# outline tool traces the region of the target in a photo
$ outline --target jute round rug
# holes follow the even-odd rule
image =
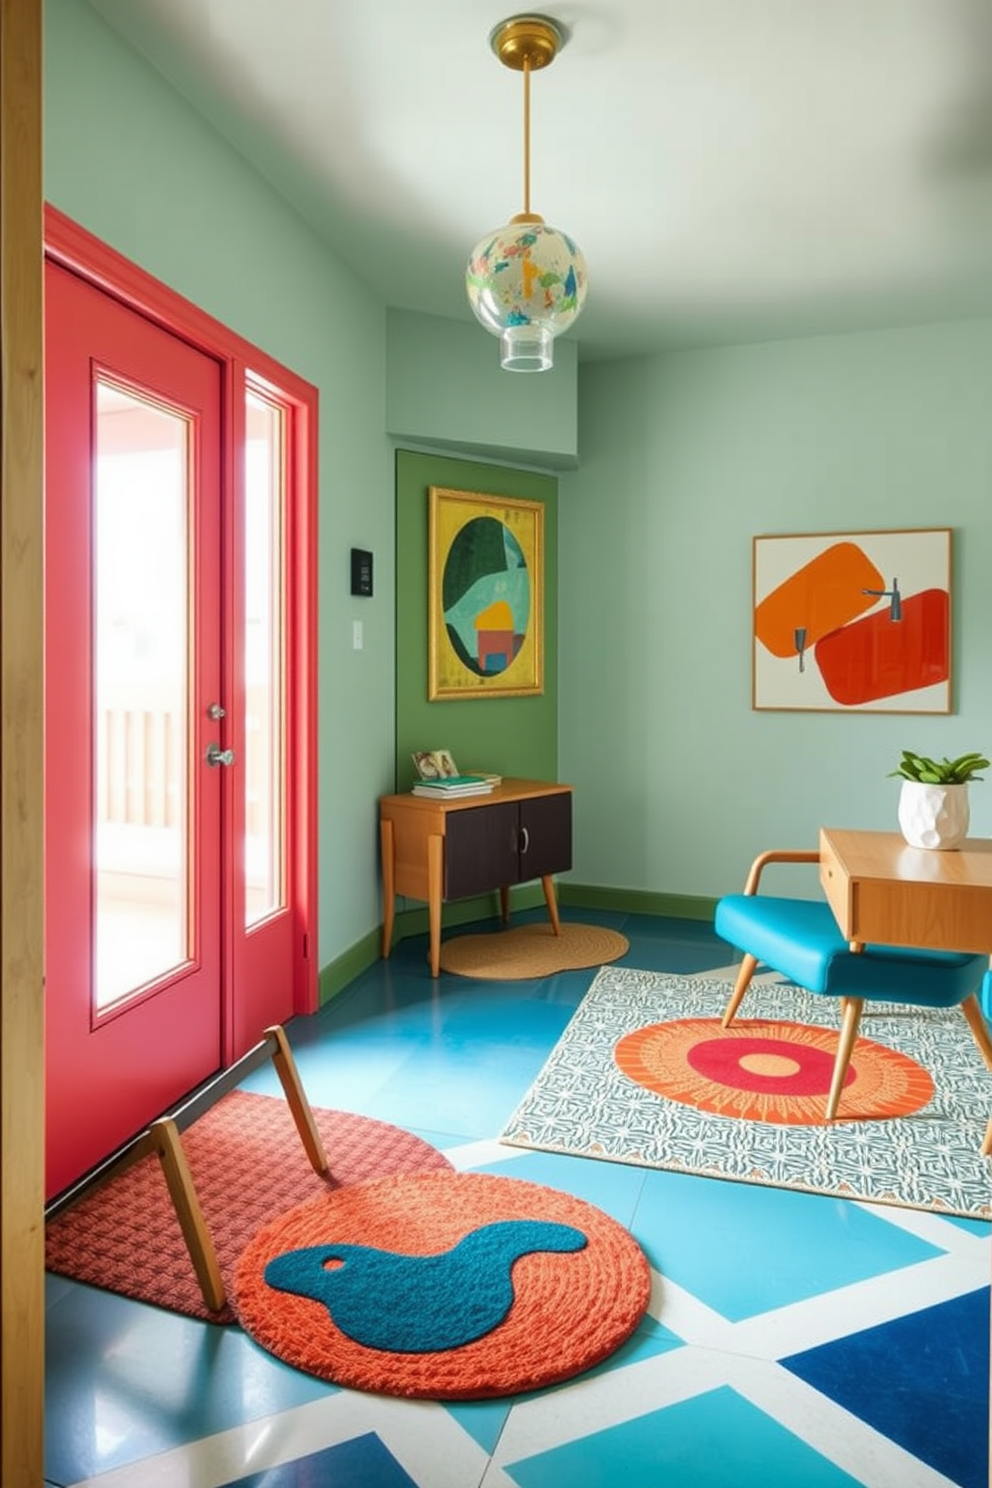
[[[376,1180],[303,1204],[263,1228],[247,1246],[235,1270],[234,1303],[241,1323],[262,1347],[300,1369],[343,1386],[395,1395],[433,1399],[486,1398],[532,1390],[564,1380],[599,1363],[631,1335],[646,1311],[651,1288],[648,1262],[636,1242],[617,1221],[583,1200],[536,1184],[494,1175],[434,1172]]]
[[[794,1125],[822,1125],[838,1042],[836,1029],[784,1022],[747,1020],[724,1029],[717,1019],[686,1019],[643,1027],[620,1038],[613,1054],[618,1068],[640,1087],[700,1110],[742,1119]],[[927,1070],[906,1054],[866,1039],[858,1039],[845,1078],[845,1089],[856,1086],[858,1119],[900,1117],[919,1110],[933,1098],[934,1084]]]
[[[609,928],[562,922],[560,935],[556,936],[550,923],[538,922],[488,933],[457,936],[442,942],[440,950],[440,965],[443,970],[469,977],[492,980],[519,980],[543,977],[563,971],[603,965],[618,959],[629,950],[629,943],[624,936]]]

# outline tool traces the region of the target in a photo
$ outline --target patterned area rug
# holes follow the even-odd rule
[[[522,980],[552,975],[566,970],[597,967],[620,958],[630,949],[628,939],[612,929],[562,921],[557,937],[549,923],[538,922],[493,932],[455,936],[443,942],[440,949],[440,965],[443,970],[468,977],[490,980]]]
[[[569,1378],[606,1358],[634,1331],[647,1308],[651,1286],[648,1260],[624,1227],[588,1202],[540,1185],[495,1175],[428,1173],[367,1183],[304,1204],[263,1228],[246,1249],[235,1272],[234,1297],[240,1321],[261,1346],[300,1369],[345,1386],[382,1393],[432,1399],[476,1399],[530,1391]]]
[[[434,1170],[451,1171],[449,1160],[425,1141],[390,1124],[349,1113],[315,1108],[313,1113],[328,1159],[329,1173],[323,1177],[312,1169],[286,1102],[281,1098],[235,1090],[223,1098],[182,1134],[183,1147],[216,1251],[226,1295],[230,1298],[234,1267],[242,1250],[260,1226],[304,1200],[383,1176]],[[157,1157],[149,1156],[80,1199],[46,1226],[46,1268],[50,1271],[174,1311],[220,1323],[236,1321],[231,1307],[215,1313],[206,1308]]]
[[[804,1060],[798,1045],[771,1045],[779,1024],[832,1030],[835,1048],[839,1005],[773,979],[755,980],[734,1026],[749,1058],[727,1058],[727,1031],[712,1032],[729,996],[730,983],[607,966],[600,971],[541,1072],[500,1137],[511,1145],[982,1218],[992,1218],[992,1163],[979,1155],[992,1103],[992,1080],[959,1009],[931,1011],[880,1005],[867,1009],[836,1122],[825,1123],[820,1092],[833,1058]],[[676,1024],[676,1057],[643,1056],[643,1050]],[[770,1108],[755,1102],[756,1093],[767,1101],[767,1086],[800,1086],[779,1091]],[[879,1113],[891,1097],[905,1113],[893,1119]],[[722,1059],[706,1057],[715,1042],[723,1043]],[[683,1026],[694,1021],[698,1034],[686,1038]],[[685,1056],[696,1048],[695,1068]]]

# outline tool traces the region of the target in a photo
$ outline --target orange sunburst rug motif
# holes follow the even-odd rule
[[[677,1102],[723,1116],[788,1125],[825,1124],[825,1107],[839,1036],[834,1029],[777,1021],[740,1020],[725,1030],[718,1019],[686,1019],[646,1026],[622,1037],[615,1046],[614,1058],[621,1071],[639,1086]],[[848,1068],[838,1116],[842,1119],[890,1118],[916,1112],[932,1100],[935,1085],[927,1071],[909,1056],[866,1039],[858,1039]]]

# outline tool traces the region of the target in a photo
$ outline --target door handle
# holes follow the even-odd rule
[[[232,748],[223,750],[215,743],[210,743],[207,748],[205,757],[207,765],[230,767],[235,761],[235,752]]]
[[[529,849],[529,829],[525,826],[521,826],[521,843],[520,850],[521,854],[525,854]]]

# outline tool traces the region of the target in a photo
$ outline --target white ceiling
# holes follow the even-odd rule
[[[766,338],[992,310],[992,0],[547,0],[568,41],[554,63],[532,82],[532,207],[579,241],[589,265],[589,301],[573,331],[583,359],[712,341]],[[487,40],[495,24],[519,11],[494,0],[91,0],[91,7],[146,57],[265,175],[387,304],[471,321],[463,290],[464,263],[474,242],[522,208],[522,78],[497,61]]]

